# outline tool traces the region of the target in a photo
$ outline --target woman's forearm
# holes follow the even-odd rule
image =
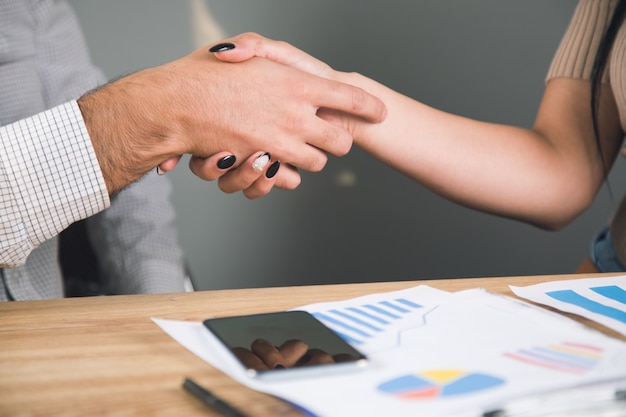
[[[477,121],[443,112],[406,97],[373,81],[355,74],[345,74],[350,80],[383,100],[387,106],[388,114],[386,120],[378,125],[356,124],[355,143],[372,155],[444,197],[473,208],[500,215],[519,219],[549,229],[558,229],[570,221],[589,205],[595,193],[593,175],[585,171],[583,163],[574,162],[578,158],[584,158],[577,149],[565,153],[543,135],[534,130]]]

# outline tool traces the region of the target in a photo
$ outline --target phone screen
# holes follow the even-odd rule
[[[306,311],[287,311],[210,319],[204,320],[204,326],[222,342],[245,368],[250,377],[268,378],[312,375],[319,372],[344,371],[360,369],[367,365],[367,357],[346,342],[338,335]]]

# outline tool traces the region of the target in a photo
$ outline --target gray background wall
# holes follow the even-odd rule
[[[613,203],[604,189],[591,209],[561,233],[548,232],[511,220],[499,218],[460,207],[437,196],[354,148],[346,158],[331,158],[323,173],[303,175],[301,187],[291,192],[276,190],[260,200],[248,201],[241,194],[223,195],[214,184],[198,180],[182,165],[169,174],[176,186],[175,204],[178,211],[182,245],[186,251],[197,288],[205,289],[429,278],[571,273],[586,254],[590,237],[608,220]],[[373,0],[227,0],[206,0],[213,15],[227,34],[253,31],[290,42],[339,69],[361,72],[406,94],[443,110],[485,120],[531,127],[541,97],[546,70],[576,3],[570,0],[466,0],[377,1]],[[83,26],[94,60],[111,77],[177,58],[196,48],[190,24],[191,3],[165,0],[72,0]],[[621,160],[611,179],[612,188],[619,197],[626,177]],[[345,175],[356,180],[352,186],[341,185]]]

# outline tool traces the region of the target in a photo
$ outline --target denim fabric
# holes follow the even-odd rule
[[[609,228],[607,227],[596,235],[591,244],[590,258],[596,267],[600,272],[625,272],[626,269],[618,258],[613,246],[610,236]]]

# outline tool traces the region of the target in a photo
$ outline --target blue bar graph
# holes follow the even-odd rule
[[[621,303],[626,305],[626,291],[623,289],[615,285],[610,286],[596,287],[592,287],[591,290],[605,297]]]
[[[626,323],[626,312],[590,299],[579,294],[572,290],[561,290],[548,292],[545,294],[564,303],[576,305],[588,311],[614,319],[623,323]],[[618,292],[609,290],[609,294],[619,296]]]
[[[358,345],[366,343],[376,336],[381,334],[390,329],[396,327],[408,318],[415,317],[415,312],[423,310],[423,306],[404,297],[391,300],[383,300],[345,308],[336,308],[325,311],[311,312],[314,317],[321,321],[350,343]]]

